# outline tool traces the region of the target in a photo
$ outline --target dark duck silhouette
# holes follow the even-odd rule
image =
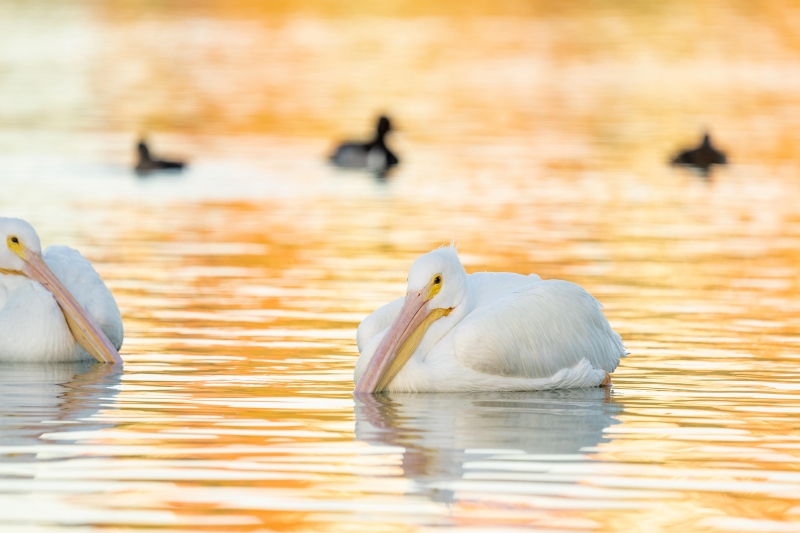
[[[712,165],[723,165],[727,163],[727,159],[725,154],[713,146],[709,134],[706,133],[701,144],[695,148],[683,151],[673,158],[672,163],[678,165],[682,165],[694,167],[706,174]]]
[[[143,139],[138,142],[137,147],[139,159],[134,169],[140,175],[162,170],[181,171],[187,165],[182,161],[175,161],[158,159],[152,157],[146,143]]]
[[[361,169],[379,172],[383,172],[399,163],[397,156],[386,146],[385,139],[387,134],[392,131],[390,119],[385,116],[380,116],[376,125],[376,131],[374,139],[368,142],[346,142],[339,145],[330,157],[330,161],[335,165],[344,168]]]

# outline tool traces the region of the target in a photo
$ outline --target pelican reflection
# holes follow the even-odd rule
[[[621,403],[611,400],[608,389],[590,388],[551,391],[517,392],[413,394],[395,393],[379,395],[359,395],[355,400],[356,438],[373,445],[403,447],[401,468],[405,477],[417,483],[421,491],[436,501],[449,502],[455,500],[452,491],[440,490],[442,482],[460,480],[469,469],[469,463],[477,461],[486,462],[513,455],[515,461],[542,460],[542,456],[578,455],[610,439],[604,436],[605,429],[618,422],[617,417],[623,410]]]
[[[120,382],[121,370],[117,365],[98,365],[88,362],[80,362],[39,365],[31,364],[7,364],[0,366],[0,446],[20,446],[41,444],[40,436],[45,433],[79,430],[84,431],[101,429],[110,425],[93,423],[89,419],[109,402],[109,398],[117,394],[116,385]],[[9,457],[0,453],[0,461],[19,461],[19,455]]]

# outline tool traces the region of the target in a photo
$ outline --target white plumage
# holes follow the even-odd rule
[[[53,245],[47,248],[43,255],[46,263],[75,297],[81,305],[98,323],[102,330],[117,349],[121,347],[124,333],[121,313],[113,295],[92,265],[79,251],[66,246]]]
[[[454,248],[445,247],[419,257],[411,268],[407,296],[383,306],[367,317],[358,328],[357,339],[360,355],[355,371],[356,392],[373,392],[380,390],[403,392],[424,392],[509,390],[531,390],[598,386],[604,383],[626,353],[619,335],[612,330],[601,310],[600,303],[579,285],[559,280],[542,281],[538,276],[503,273],[465,274]],[[416,334],[410,330],[408,317],[412,315],[418,324],[422,316],[444,309],[449,313],[431,322],[405,363],[387,362],[392,356],[385,353],[410,351],[414,346],[404,344]],[[391,366],[396,372],[395,377],[381,387],[376,376]],[[437,290],[436,275],[441,278]],[[393,343],[392,333],[399,341]]]
[[[42,255],[37,234],[26,222],[16,219],[0,218],[0,320],[0,362],[57,362],[93,360],[93,356],[77,341],[65,315],[65,311],[57,300],[58,290],[32,279],[26,270],[26,260],[22,257],[38,257],[64,287],[70,297],[76,301],[88,317],[102,332],[113,347],[115,356],[123,341],[123,327],[120,312],[113,296],[92,266],[78,251],[64,246],[51,246]],[[23,251],[13,254],[12,237]],[[73,313],[71,320],[84,320],[85,315]]]

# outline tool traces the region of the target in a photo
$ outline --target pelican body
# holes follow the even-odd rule
[[[610,375],[626,352],[620,336],[612,329],[601,310],[602,306],[592,295],[578,285],[562,280],[541,280],[540,276],[509,273],[466,273],[453,246],[435,250],[418,258],[410,269],[406,296],[385,305],[366,317],[358,328],[357,341],[360,354],[354,373],[355,393],[408,392],[516,391],[589,387],[610,384]]]
[[[118,351],[122,344],[123,328],[120,312],[112,295],[90,263],[76,250],[63,246],[51,246],[42,254],[39,238],[34,229],[25,221],[12,218],[0,218],[0,363],[12,362],[55,363],[95,359],[107,363],[122,363]]]

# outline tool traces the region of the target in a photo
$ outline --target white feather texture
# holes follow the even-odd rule
[[[95,360],[77,344],[53,295],[39,283],[24,276],[0,273],[0,362],[59,362],[89,360]],[[43,257],[45,262],[85,310],[97,323],[117,349],[122,346],[123,330],[121,315],[113,296],[93,267],[78,251],[64,246],[52,246],[45,250]]]
[[[424,255],[415,262],[409,274],[409,292],[420,290],[421,283],[437,273],[444,272],[442,290],[431,301],[435,307],[452,308],[450,314],[434,322],[426,332],[415,352],[384,390],[398,392],[516,391],[600,386],[626,353],[620,337],[611,327],[602,312],[600,303],[584,289],[574,283],[558,280],[542,281],[538,276],[507,273],[487,273],[465,274],[453,247],[447,247]],[[358,329],[357,338],[360,355],[355,371],[355,381],[359,379],[404,303],[402,298],[383,306],[364,319]]]

